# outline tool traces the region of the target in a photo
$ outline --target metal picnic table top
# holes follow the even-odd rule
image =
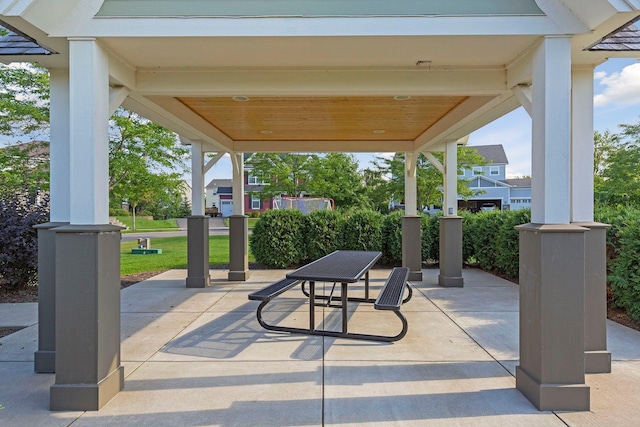
[[[320,281],[350,283],[355,283],[375,264],[382,254],[377,251],[358,251],[338,250],[327,255],[300,268],[286,275],[287,278],[311,281]]]

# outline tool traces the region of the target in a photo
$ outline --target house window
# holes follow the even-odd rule
[[[479,166],[474,166],[472,170],[472,174],[475,175],[483,175],[483,168]]]
[[[253,195],[251,197],[251,209],[254,210],[259,210],[261,207],[261,200],[259,196]]]
[[[500,170],[499,167],[493,166],[491,167],[490,168],[490,175],[498,175],[500,174]]]
[[[510,199],[511,204],[531,204],[531,199],[529,198],[513,198],[515,199]]]
[[[258,177],[251,175],[249,175],[248,178],[248,184],[258,184],[260,183]]]

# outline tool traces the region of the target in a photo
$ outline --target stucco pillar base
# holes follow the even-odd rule
[[[516,368],[516,386],[521,393],[537,407],[540,411],[588,411],[590,407],[590,388],[584,384],[543,384],[536,380],[523,369],[519,365]]]
[[[416,215],[407,215],[402,218],[402,266],[410,269],[408,280],[413,281],[422,281],[421,230],[421,217]]]
[[[55,246],[56,234],[54,229],[68,224],[63,222],[47,222],[36,226],[38,238],[38,349],[34,354],[34,371],[38,373],[51,373],[55,372]]]
[[[520,253],[520,363],[516,371],[516,386],[539,410],[589,410],[589,388],[585,383],[584,329],[585,237],[586,228],[568,224],[554,225],[527,224],[517,227],[520,235],[519,249]]]
[[[209,263],[209,216],[194,215],[187,218],[188,256],[186,286],[188,288],[202,288],[206,287],[210,284]]]
[[[611,353],[607,351],[606,329],[607,311],[606,278],[607,273],[606,266],[606,231],[610,226],[606,224],[591,222],[579,222],[573,224],[589,229],[585,234],[585,359],[585,373],[611,373]]]
[[[230,255],[230,266],[228,276],[228,281],[244,281],[248,280],[250,276],[248,264],[248,217],[244,215],[234,215],[229,217]]]
[[[112,225],[69,225],[56,228],[55,266],[56,270],[56,340],[55,383],[50,390],[50,410],[98,410],[124,387],[124,378],[120,355],[120,228]]]
[[[439,219],[440,225],[439,262],[440,273],[438,277],[438,282],[441,287],[463,287],[464,282],[462,275],[462,217],[458,216],[444,216]]]

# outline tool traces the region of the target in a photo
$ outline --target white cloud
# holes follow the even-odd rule
[[[625,106],[636,104],[640,104],[640,62],[626,66],[619,72],[614,72],[610,74],[603,71],[595,72],[594,78],[604,89],[601,93],[594,96],[594,106],[599,107],[611,104]]]

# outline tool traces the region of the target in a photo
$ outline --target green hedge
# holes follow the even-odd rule
[[[382,251],[382,225],[384,217],[381,213],[371,210],[361,210],[350,215],[344,223],[343,232],[344,239],[343,244],[343,249],[351,250],[374,251]]]
[[[332,252],[341,248],[343,239],[342,236],[344,220],[343,216],[339,213],[335,211],[321,210],[317,210],[311,212],[306,218],[305,238],[306,250],[306,255],[309,260],[317,259]]]
[[[249,240],[251,251],[256,261],[269,267],[284,268],[301,263],[306,257],[306,253],[303,236],[306,228],[306,221],[304,215],[296,210],[271,210],[261,215],[254,228]]]

